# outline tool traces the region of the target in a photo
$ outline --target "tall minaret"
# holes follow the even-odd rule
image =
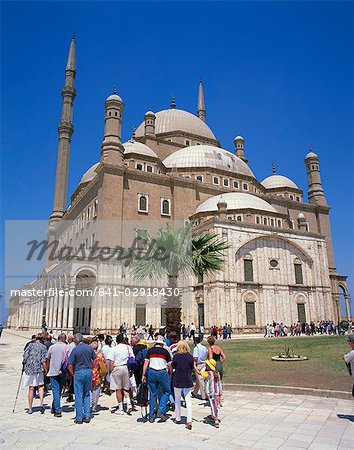
[[[204,97],[202,81],[201,79],[199,83],[198,102],[198,108],[197,115],[202,121],[206,122],[206,113]]]
[[[113,164],[122,164],[123,158],[124,148],[121,143],[122,113],[124,106],[122,99],[117,93],[116,86],[114,86],[113,94],[108,97],[105,102],[105,115],[104,136],[101,148],[101,161]]]
[[[308,196],[309,202],[313,204],[317,204],[323,206],[328,206],[325,195],[323,189],[321,180],[319,164],[319,159],[318,155],[311,150],[311,147],[309,147],[309,152],[305,158],[305,162],[307,171],[308,183]]]
[[[61,119],[58,128],[59,139],[58,146],[56,173],[53,211],[50,218],[50,222],[54,222],[61,218],[65,213],[67,201],[68,179],[69,164],[71,139],[74,129],[72,122],[73,110],[73,105],[76,94],[74,86],[76,72],[75,51],[75,36],[73,35],[71,42],[65,73],[65,85],[62,91],[62,108]]]

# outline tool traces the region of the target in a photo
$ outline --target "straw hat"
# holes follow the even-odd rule
[[[141,340],[140,339],[137,345],[145,346],[148,347],[148,342],[144,339]]]
[[[216,361],[213,359],[207,359],[205,362],[209,367],[211,370],[215,371],[216,369]]]

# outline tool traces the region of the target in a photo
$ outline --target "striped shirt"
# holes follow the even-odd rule
[[[167,349],[160,345],[156,345],[149,349],[146,355],[146,360],[149,360],[149,367],[154,370],[162,370],[167,368],[168,363],[172,362],[171,361],[171,355],[169,351]]]

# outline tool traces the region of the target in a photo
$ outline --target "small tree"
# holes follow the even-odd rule
[[[148,278],[163,279],[167,277],[168,283],[168,292],[170,295],[165,295],[166,305],[166,328],[167,332],[175,331],[179,336],[181,325],[181,296],[176,294],[176,289],[178,286],[178,278],[182,275],[209,275],[222,269],[224,258],[223,251],[229,247],[228,243],[219,239],[217,235],[209,233],[202,234],[196,237],[192,238],[192,223],[188,223],[187,225],[177,230],[173,229],[167,224],[165,228],[160,230],[160,236],[154,238],[144,233],[137,230],[138,237],[149,250],[149,254],[156,255],[160,257],[148,258],[138,258],[134,259],[132,272],[134,277],[141,280]]]

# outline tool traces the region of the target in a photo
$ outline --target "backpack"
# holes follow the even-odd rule
[[[148,390],[147,383],[141,383],[138,388],[137,391],[136,401],[138,406],[143,407],[147,407],[148,403]]]
[[[127,366],[128,370],[133,372],[137,370],[138,368],[138,364],[136,360],[135,356],[128,356],[130,355],[129,353],[128,346],[127,348],[128,353]]]

